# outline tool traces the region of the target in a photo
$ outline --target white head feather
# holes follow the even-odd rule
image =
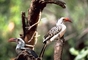
[[[24,45],[25,47],[25,43],[23,39],[19,38],[17,38],[17,44],[16,49],[25,49]]]
[[[64,17],[62,17],[59,19],[58,20],[56,24],[56,26],[57,26],[63,23],[63,21]]]

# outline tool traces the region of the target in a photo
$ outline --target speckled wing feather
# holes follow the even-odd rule
[[[59,26],[55,26],[49,30],[49,31],[44,37],[44,41],[48,40],[55,35],[60,32],[62,28],[60,24]]]

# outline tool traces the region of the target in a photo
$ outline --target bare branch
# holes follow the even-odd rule
[[[65,2],[58,0],[44,0],[43,2],[47,3],[51,3],[56,4],[62,7],[62,8],[66,8],[65,3]]]
[[[22,36],[24,40],[25,36],[25,26],[26,28],[25,23],[25,12],[22,12],[22,24],[23,32],[23,36]]]
[[[60,40],[58,37],[58,41],[57,39],[56,44],[54,48],[54,60],[62,60],[62,54],[64,42],[65,41],[63,36]]]
[[[40,17],[38,21],[39,22],[37,22],[32,25],[28,27],[27,28],[29,32],[30,30],[30,29],[39,24],[40,20]],[[41,14],[41,13],[40,12],[40,14]]]
[[[79,36],[78,35],[78,40],[79,40],[85,36],[87,33],[88,35],[88,28],[86,28],[86,30],[85,28]]]
[[[31,38],[28,42],[29,42],[33,39],[36,34],[36,33],[35,31]]]
[[[76,36],[76,33],[73,33],[65,37],[65,41],[67,41],[72,38]]]

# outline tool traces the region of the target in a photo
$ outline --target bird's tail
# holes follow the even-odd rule
[[[43,38],[43,43],[46,44],[50,37],[46,37],[48,38]]]
[[[48,38],[43,38],[43,43],[45,44],[49,43],[50,37],[46,37]]]
[[[47,45],[45,44],[44,44],[40,53],[39,58],[42,58],[43,56]]]
[[[30,54],[32,54],[32,56],[35,56],[33,57],[38,58],[38,56],[35,51],[29,48],[25,50]]]
[[[46,44],[46,40],[47,39],[43,38],[43,43]]]

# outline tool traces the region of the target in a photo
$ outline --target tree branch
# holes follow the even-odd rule
[[[54,60],[62,60],[62,54],[64,42],[65,41],[63,36],[60,40],[58,37],[58,41],[57,39],[56,44],[54,48]]]
[[[26,31],[25,26],[26,28],[25,23],[25,12],[22,12],[22,22],[23,34],[22,38],[24,39],[25,37],[25,32],[26,34],[25,29]]]
[[[39,22],[38,22],[41,16],[41,12],[46,5],[45,3],[42,3],[38,0],[32,0],[32,2],[30,6],[30,9],[28,11],[28,19],[29,27],[27,33],[25,37],[25,40],[26,44],[32,45],[36,45],[35,44],[36,39],[35,41],[36,37],[34,37],[36,36],[35,32],[37,30],[37,26]],[[35,36],[33,37],[31,41],[29,42],[28,42],[34,34],[35,34]],[[30,47],[28,48],[32,48],[32,49],[34,48]]]
[[[44,0],[45,3],[51,3],[56,4],[62,7],[62,8],[66,8],[65,3],[65,2],[58,0]]]

